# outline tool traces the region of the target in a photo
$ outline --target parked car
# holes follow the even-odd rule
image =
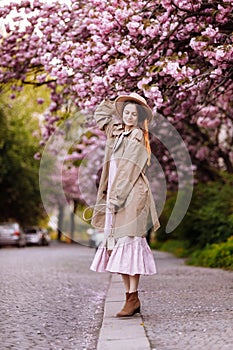
[[[22,228],[19,223],[15,222],[2,222],[4,223],[0,223],[0,246],[13,245],[19,247],[25,247],[26,243],[26,239],[25,234]]]
[[[93,228],[94,229],[90,228],[87,231],[87,232],[89,236],[89,246],[97,249],[102,242],[104,238],[104,232],[100,230]]]
[[[39,227],[27,227],[23,229],[26,235],[26,241],[27,245],[40,245],[38,246],[45,245],[49,245],[50,243],[50,237],[47,230]]]

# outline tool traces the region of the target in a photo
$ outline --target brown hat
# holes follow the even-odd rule
[[[145,112],[147,113],[147,117],[146,118],[150,121],[152,118],[153,117],[151,108],[148,105],[145,99],[138,94],[136,93],[132,93],[128,95],[122,95],[117,97],[115,101],[115,108],[117,112],[121,117],[122,115],[123,107],[123,103],[127,101],[133,101],[145,107]]]

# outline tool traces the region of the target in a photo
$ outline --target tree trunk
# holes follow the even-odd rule
[[[71,242],[74,242],[74,238],[75,226],[75,215],[78,204],[78,201],[77,200],[73,200],[73,211],[71,212],[70,223],[70,232]]]
[[[219,156],[222,157],[222,158],[224,161],[226,168],[227,172],[232,174],[233,172],[233,164],[232,164],[230,159],[229,154],[226,153],[221,150],[219,150]]]
[[[62,234],[62,230],[64,215],[64,206],[60,204],[59,204],[58,208],[59,212],[58,215],[58,219],[57,236],[57,240],[60,241],[61,241]]]

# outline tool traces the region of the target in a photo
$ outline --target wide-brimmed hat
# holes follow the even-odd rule
[[[151,120],[153,116],[151,108],[148,105],[146,101],[143,97],[136,93],[132,93],[128,95],[121,95],[116,98],[115,103],[115,108],[118,114],[122,117],[122,113],[124,105],[124,102],[129,101],[133,101],[145,107],[145,113],[147,114],[146,118],[150,121]]]

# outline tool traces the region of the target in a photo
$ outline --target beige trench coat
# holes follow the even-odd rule
[[[141,128],[135,128],[128,133],[124,133],[123,125],[113,120],[114,106],[111,101],[103,101],[97,108],[94,116],[99,128],[105,132],[107,136],[104,163],[98,191],[96,205],[94,209],[91,224],[98,229],[104,229],[109,170],[110,160],[113,154],[117,166],[117,170],[109,195],[109,202],[117,208],[115,215],[113,233],[115,238],[126,236],[145,236],[148,228],[148,219],[150,215],[154,231],[160,227],[155,205],[149,183],[145,173],[148,158],[148,154],[144,144],[144,137]]]

